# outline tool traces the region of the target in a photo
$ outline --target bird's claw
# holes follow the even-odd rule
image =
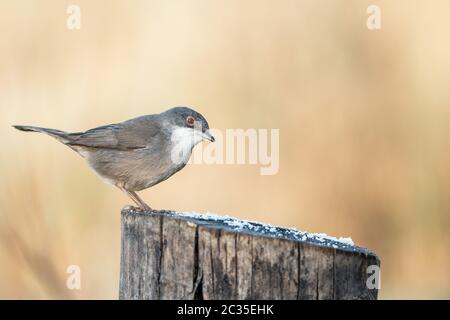
[[[122,209],[127,211],[144,212],[150,212],[153,210],[148,206],[142,207],[138,207],[130,205],[127,205]]]

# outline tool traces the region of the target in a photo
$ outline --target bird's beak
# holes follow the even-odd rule
[[[206,129],[206,131],[202,133],[203,139],[208,140],[212,142],[216,141],[215,140],[215,139],[211,134],[208,129],[207,131]]]

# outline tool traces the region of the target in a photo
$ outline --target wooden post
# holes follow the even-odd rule
[[[207,218],[199,216],[188,216],[167,211],[156,211],[146,213],[126,209],[122,210],[122,237],[120,283],[120,299],[377,299],[378,289],[369,289],[366,284],[368,277],[367,266],[380,264],[378,257],[366,249],[342,243],[318,236],[304,234],[288,229],[241,221],[228,218]]]

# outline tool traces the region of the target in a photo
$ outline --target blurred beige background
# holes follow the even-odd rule
[[[21,133],[11,128],[11,124],[28,124],[77,131],[142,115],[160,112],[174,105],[190,105],[202,112],[214,128],[280,128],[280,172],[274,176],[261,176],[257,165],[192,165],[169,180],[140,194],[155,208],[218,213],[337,236],[351,236],[356,243],[374,250],[382,259],[382,286],[379,298],[450,298],[450,89],[449,1],[275,0],[80,1],[0,1],[0,130],[2,145],[0,161],[0,298],[85,298],[114,299],[118,298],[120,229],[120,209],[130,201],[118,190],[102,183],[76,154],[47,136]],[[366,8],[373,3],[382,8],[382,30],[370,32],[366,27]],[[73,264],[81,266],[82,288],[78,292],[66,289],[66,267]],[[65,28],[69,3],[81,6],[81,29],[73,32]]]

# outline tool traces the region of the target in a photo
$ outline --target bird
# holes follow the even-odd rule
[[[13,125],[13,127],[21,131],[45,133],[72,149],[85,159],[91,169],[103,180],[107,183],[115,186],[125,193],[138,207],[134,209],[142,211],[152,211],[153,209],[141,199],[137,192],[153,186],[167,179],[185,167],[192,153],[192,149],[203,140],[215,141],[206,119],[198,112],[186,106],[178,106],[157,114],[140,116],[123,122],[101,126],[82,132],[67,132],[55,129],[21,125]]]

